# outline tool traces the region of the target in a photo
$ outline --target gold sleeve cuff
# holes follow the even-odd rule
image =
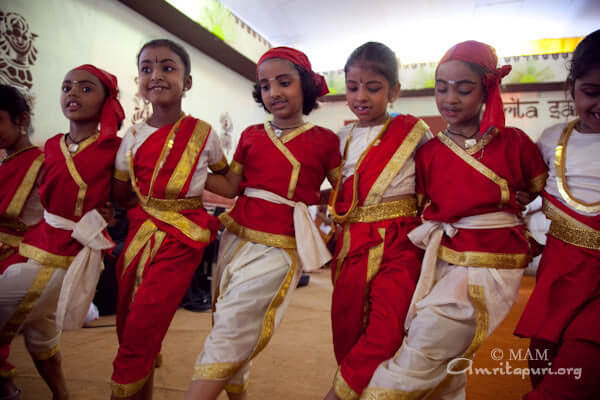
[[[129,176],[129,171],[125,170],[125,171],[117,169],[115,169],[114,172],[113,177],[118,180],[124,182],[128,182],[130,177]]]
[[[333,183],[338,182],[336,181],[340,178],[341,172],[341,165],[337,166],[339,167],[334,168],[327,172],[327,177],[330,182]]]
[[[416,196],[417,202],[417,206],[418,208],[422,208],[424,204],[425,196],[422,194],[417,193]]]
[[[533,194],[535,194],[539,193],[544,189],[546,181],[548,177],[548,172],[541,174],[531,180],[529,184],[528,191]]]
[[[342,400],[358,400],[359,396],[348,384],[343,377],[339,368],[334,379],[333,388],[338,397]]]
[[[222,170],[229,166],[229,165],[225,156],[223,156],[222,159],[215,163],[216,164],[209,165],[209,167],[213,172],[217,172]]]
[[[231,171],[236,174],[241,176],[243,173],[243,169],[244,169],[243,165],[239,163],[235,160],[232,160],[230,167]]]

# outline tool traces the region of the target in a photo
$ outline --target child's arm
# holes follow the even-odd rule
[[[216,194],[229,198],[235,198],[239,193],[239,187],[242,180],[242,176],[235,173],[228,167],[227,170],[220,173],[212,173],[208,174],[205,186],[205,189]]]

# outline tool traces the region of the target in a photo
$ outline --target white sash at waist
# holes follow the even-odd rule
[[[262,199],[277,204],[284,204],[294,208],[293,218],[297,250],[297,252],[302,263],[304,270],[309,271],[316,270],[329,261],[332,257],[325,244],[315,224],[312,220],[308,211],[306,204],[302,202],[295,202],[268,191],[254,188],[246,188],[244,192],[244,196]]]
[[[102,233],[107,225],[103,217],[95,209],[86,213],[77,223],[73,221],[51,213],[44,211],[44,218],[47,223],[54,228],[73,231],[71,236],[84,246],[75,257],[65,274],[57,306],[56,323],[59,330],[70,330],[82,327],[90,304],[93,298],[100,273],[103,268],[102,251],[114,247],[114,243]]]
[[[429,293],[435,281],[437,257],[444,232],[448,237],[454,237],[459,229],[483,229],[506,228],[521,225],[523,222],[519,217],[513,214],[501,211],[465,217],[453,223],[443,223],[436,221],[424,221],[424,223],[411,231],[408,236],[412,243],[416,246],[426,250],[423,260],[421,272],[409,309],[405,323],[405,328],[408,329],[415,313],[415,305]]]

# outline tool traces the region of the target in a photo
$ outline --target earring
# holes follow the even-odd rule
[[[26,136],[27,134],[27,129],[23,126],[22,126],[18,129],[20,129],[20,133],[22,136]]]

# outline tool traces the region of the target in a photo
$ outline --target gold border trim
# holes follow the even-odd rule
[[[223,156],[220,160],[213,164],[208,166],[212,172],[218,172],[224,169],[229,166],[227,159],[224,155]]]
[[[342,400],[358,400],[359,396],[348,384],[342,376],[340,368],[338,370],[334,378],[333,387],[334,391],[338,397]]]
[[[465,152],[470,155],[474,155],[482,149],[488,144],[498,135],[499,131],[499,130],[492,126],[491,130],[488,135],[487,135],[476,143],[474,146],[470,147],[467,149],[465,149]]]
[[[118,398],[124,398],[132,396],[141,390],[150,376],[149,373],[147,376],[135,382],[127,384],[121,384],[111,381],[111,387],[112,395]]]
[[[60,350],[60,346],[57,344],[51,349],[47,351],[39,352],[30,352],[32,358],[36,360],[41,360],[41,361],[50,359],[52,357]]]
[[[194,368],[192,380],[224,380],[229,378],[235,374],[239,368],[251,360],[265,348],[273,335],[274,331],[276,311],[283,302],[289,291],[294,276],[298,267],[296,251],[291,249],[282,249],[287,253],[291,260],[291,264],[285,277],[267,309],[264,317],[261,331],[256,344],[250,356],[245,360],[238,362],[212,363],[195,365]]]
[[[295,237],[285,235],[269,233],[256,230],[240,225],[227,213],[223,213],[218,218],[227,230],[239,237],[250,241],[256,243],[264,244],[270,246],[285,249],[296,249],[296,241]]]
[[[142,209],[150,215],[160,221],[170,225],[178,229],[183,234],[194,241],[199,242],[209,242],[211,238],[211,231],[198,225],[183,215],[175,211],[168,211],[160,210],[142,205],[141,204]]]
[[[361,396],[361,400],[413,400],[422,399],[423,397],[429,390],[419,390],[411,392],[407,392],[393,389],[381,388],[367,387],[363,392]]]
[[[451,369],[455,372],[464,370],[469,367],[469,361],[466,359],[472,360],[474,354],[479,348],[487,336],[489,328],[489,313],[486,305],[485,294],[485,290],[483,286],[478,285],[468,284],[468,292],[469,298],[475,310],[475,318],[476,326],[474,336],[471,342],[461,357],[461,359],[453,364]],[[440,397],[440,392],[444,390],[456,376],[448,374],[427,396],[428,399],[435,399]]]
[[[342,247],[339,252],[337,258],[336,272],[335,273],[333,283],[334,287],[341,271],[341,267],[345,259],[349,252],[351,244],[350,224],[347,223],[343,225],[342,242]]]
[[[354,168],[353,179],[353,195],[350,207],[345,214],[341,215],[337,213],[335,206],[338,196],[340,187],[343,179],[340,178],[337,182],[331,193],[328,205],[328,210],[333,220],[339,223],[344,223],[346,220],[356,207],[358,203],[358,187],[359,175],[358,170],[362,162],[373,146],[377,146],[381,141],[381,138],[387,130],[388,127],[392,119],[388,117],[383,126],[374,139],[369,144],[365,150],[360,155]],[[351,128],[345,143],[340,168],[341,172],[347,159],[347,154],[350,142],[351,142],[353,129],[357,127],[357,122]]]
[[[230,166],[230,170],[237,175],[242,176],[243,174],[244,166],[240,163],[235,160],[232,160]]]
[[[17,375],[17,371],[16,367],[13,366],[12,368],[8,370],[6,369],[0,369],[0,378],[3,379],[14,379]]]
[[[17,151],[5,157],[0,164],[6,163],[7,162],[12,159],[17,157],[18,155],[23,153],[29,150],[37,148],[37,146],[31,145],[33,146],[29,146]]]
[[[77,169],[71,154],[67,149],[65,136],[63,136],[60,141],[60,147],[66,162],[67,168],[72,178],[78,187],[78,192],[74,212],[74,216],[82,216],[83,212],[83,204],[87,190],[87,183],[82,178]],[[78,154],[84,146],[86,147],[97,138],[97,134],[83,141],[77,152],[73,153],[73,155]]]
[[[203,207],[202,197],[184,197],[186,198],[170,199],[166,199],[150,198],[144,205],[147,207],[155,209],[162,211],[174,211],[176,212],[184,210],[204,208]]]
[[[287,199],[292,199],[295,191],[301,167],[300,162],[296,159],[288,148],[283,144],[290,141],[291,139],[284,141],[280,140],[274,133],[269,123],[265,121],[264,128],[268,136],[277,148],[286,158],[292,166],[292,170],[288,187]],[[305,127],[313,124],[306,124],[299,128],[298,127],[299,132],[294,131],[287,135],[295,134],[294,138],[306,131]]]
[[[125,182],[129,182],[130,178],[129,172],[128,170],[124,171],[124,170],[115,169],[113,175],[114,178],[120,181]]]
[[[507,181],[492,170],[466,152],[444,134],[440,132],[437,137],[444,144],[453,152],[470,166],[483,175],[499,186],[501,194],[501,199],[499,207],[506,203],[510,200],[510,192]]]
[[[137,184],[137,178],[135,174],[134,163],[134,156],[131,150],[128,152],[130,175],[133,189],[142,203],[147,203],[152,196],[155,181],[158,175],[159,170],[162,168],[163,162],[167,158],[170,151],[174,144],[174,137],[178,131],[181,121],[187,116],[183,113],[170,130],[164,142],[159,156],[155,164],[148,191],[147,196],[143,196]]]
[[[192,380],[224,380],[229,378],[234,375],[236,371],[244,365],[247,361],[245,360],[240,362],[228,362],[220,363],[200,364],[196,364],[193,371]]]
[[[414,151],[416,147],[429,129],[429,128],[420,118],[411,129],[379,175],[370,189],[363,205],[368,206],[379,203],[388,187]]]
[[[381,264],[384,251],[386,230],[385,228],[378,228],[377,231],[383,241],[375,246],[369,249],[366,276],[366,283],[364,296],[363,313],[363,328],[368,327],[370,309],[369,304],[370,283],[379,271]]]
[[[326,176],[330,183],[331,183],[335,184],[341,177],[341,167],[342,169],[341,163],[340,165],[328,171]]]
[[[249,385],[249,381],[244,381],[244,383],[240,384],[227,384],[224,389],[228,393],[236,394],[240,394],[246,392]]]
[[[548,177],[548,173],[546,172],[539,175],[534,178],[529,182],[528,189],[529,193],[534,194],[540,193],[544,188]]]
[[[499,253],[472,251],[457,251],[442,245],[439,250],[438,257],[443,260],[454,265],[473,267],[505,269],[517,269],[526,268],[529,261],[529,254],[521,254]]]
[[[21,236],[13,235],[3,232],[0,231],[0,243],[3,243],[13,247],[18,248],[23,239],[23,237]]]
[[[19,246],[19,254],[27,258],[33,259],[43,265],[49,265],[58,268],[67,269],[76,256],[67,256],[54,254],[42,249],[27,243],[22,242]]]
[[[588,203],[576,198],[570,191],[567,184],[565,172],[566,166],[566,153],[568,141],[579,119],[577,119],[567,124],[560,137],[557,145],[555,149],[555,166],[557,186],[560,194],[564,201],[576,210],[588,213],[595,213],[600,212],[600,201],[591,203]]]
[[[291,249],[282,249],[287,253],[291,260],[291,264],[285,277],[277,293],[272,300],[264,317],[262,330],[258,341],[253,352],[249,358],[249,360],[255,357],[258,353],[264,349],[272,337],[274,332],[276,311],[283,302],[288,293],[294,276],[298,267],[296,250]]]
[[[196,164],[195,162],[204,148],[205,143],[211,131],[211,127],[205,121],[197,120],[192,134],[187,142],[185,149],[181,155],[177,164],[165,188],[165,197],[172,199],[176,199],[180,194],[187,180]]]
[[[549,201],[544,198],[542,210],[547,217],[551,222],[548,234],[560,240],[569,244],[593,250],[600,250],[600,231],[594,229],[572,217],[557,207]]]
[[[10,343],[14,337],[46,287],[53,275],[55,268],[47,265],[41,265],[38,272],[26,294],[18,305],[9,319],[5,324],[0,333],[0,345],[6,345]]]
[[[44,155],[40,154],[31,164],[22,181],[10,202],[5,212],[5,215],[12,218],[17,218],[21,213],[26,201],[30,194],[35,184],[39,172],[43,164],[44,159]]]
[[[365,223],[374,222],[403,217],[413,217],[418,215],[416,204],[417,202],[415,197],[409,197],[393,201],[386,202],[364,207],[357,207],[348,217],[347,222],[352,223]]]

